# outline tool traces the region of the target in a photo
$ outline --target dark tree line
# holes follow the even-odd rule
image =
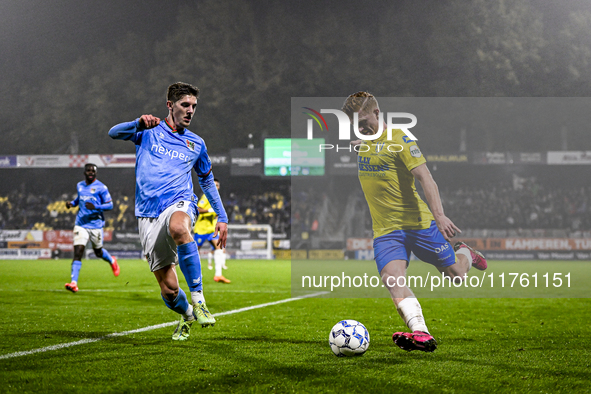
[[[305,13],[298,4],[267,2],[263,8],[257,1],[232,2],[207,0],[195,5],[183,5],[177,21],[163,21],[171,26],[168,34],[154,41],[130,32],[128,36],[113,47],[103,48],[90,56],[81,57],[56,75],[47,75],[39,85],[27,85],[27,81],[0,81],[2,120],[0,154],[36,154],[133,152],[133,146],[112,141],[105,134],[114,123],[134,119],[144,112],[165,117],[165,90],[169,84],[180,80],[196,84],[202,91],[197,118],[191,129],[205,137],[211,152],[226,152],[233,147],[246,147],[251,132],[256,144],[264,136],[290,136],[290,97],[323,96],[345,96],[357,90],[368,90],[378,96],[496,97],[590,96],[591,90],[591,13],[584,10],[561,11],[557,17],[555,8],[542,7],[536,0],[473,0],[380,2],[376,10],[368,11],[371,5],[360,2],[345,2],[343,7],[334,6],[339,2],[317,2]],[[489,133],[483,136],[487,150],[505,150],[504,142]],[[579,146],[591,146],[589,134],[584,129],[577,134]],[[525,150],[530,136],[512,141],[514,148]],[[457,142],[442,139],[437,145],[456,150]]]

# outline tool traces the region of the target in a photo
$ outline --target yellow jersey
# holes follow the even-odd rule
[[[415,230],[429,228],[434,218],[427,205],[418,195],[415,185],[415,179],[410,171],[426,162],[415,141],[410,140],[402,130],[393,129],[392,134],[392,140],[388,141],[386,129],[378,139],[371,141],[365,141],[359,146],[358,163],[358,176],[371,213],[374,238],[382,236],[396,230]]]
[[[216,213],[212,212],[208,212],[204,213],[199,213],[197,220],[194,227],[194,233],[202,235],[207,234],[214,233],[217,222],[217,217]],[[203,209],[208,210],[212,208],[205,194],[203,194],[199,200],[197,206]]]

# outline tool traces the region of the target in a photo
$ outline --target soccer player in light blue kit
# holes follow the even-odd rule
[[[113,209],[113,202],[107,187],[103,183],[96,179],[97,171],[97,166],[91,163],[87,163],[84,170],[85,180],[77,183],[77,196],[75,200],[66,202],[66,207],[69,208],[79,206],[79,210],[76,217],[74,232],[74,257],[71,266],[71,282],[65,284],[65,288],[74,293],[79,291],[77,284],[82,263],[82,259],[86,244],[90,241],[96,256],[108,262],[112,269],[115,276],[118,276],[120,272],[116,257],[111,256],[107,250],[103,248],[103,236],[104,218],[103,211]]]
[[[226,244],[228,219],[215,184],[211,164],[203,138],[186,129],[193,118],[199,92],[197,88],[186,83],[178,82],[168,87],[167,98],[168,117],[162,121],[153,115],[143,115],[134,121],[116,125],[108,133],[112,138],[132,141],[136,148],[136,182],[135,209],[143,251],[160,286],[162,297],[167,307],[181,315],[181,319],[172,336],[173,340],[188,340],[192,323],[196,321],[204,327],[215,325],[215,319],[207,308],[202,290],[201,264],[198,249],[191,232],[197,213],[197,203],[191,176],[191,169],[195,170],[199,178],[199,184],[219,218],[215,230],[222,245]],[[175,267],[178,262],[191,291],[191,304],[179,285]]]

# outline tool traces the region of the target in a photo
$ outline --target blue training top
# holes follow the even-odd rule
[[[73,206],[79,206],[79,210],[76,218],[75,225],[88,229],[99,229],[104,227],[104,219],[103,210],[112,210],[113,206],[112,199],[106,185],[96,179],[91,184],[87,185],[85,180],[77,183],[77,198],[71,202]],[[86,208],[85,203],[90,201],[96,208],[92,210]]]
[[[192,167],[199,176],[199,184],[211,203],[212,207],[218,216],[220,222],[229,222],[213,179],[212,168],[205,143],[201,137],[186,129],[179,132],[173,131],[164,120],[158,125],[151,129],[140,130],[139,118],[134,121],[117,124],[109,132],[109,136],[114,139],[130,140],[136,144],[136,176],[135,213],[136,217],[158,217],[166,208],[179,201],[184,200],[195,201],[191,171]]]

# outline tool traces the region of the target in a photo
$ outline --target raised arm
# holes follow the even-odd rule
[[[131,140],[137,132],[157,126],[160,122],[159,118],[152,115],[143,115],[134,121],[121,123],[113,127],[109,131],[109,136],[114,139]]]
[[[430,209],[435,219],[438,228],[446,240],[450,241],[455,236],[462,232],[450,219],[445,216],[439,192],[438,187],[431,174],[426,164],[423,163],[411,170],[411,172],[415,178],[419,181],[422,187]]]

